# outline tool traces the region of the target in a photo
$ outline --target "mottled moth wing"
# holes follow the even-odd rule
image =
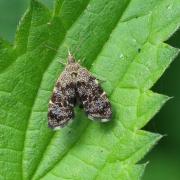
[[[106,122],[110,120],[112,115],[112,112],[110,103],[107,97],[105,92],[102,89],[100,85],[95,77],[91,75],[87,69],[81,67],[81,68],[78,69],[77,78],[76,89],[77,87],[77,93],[81,102],[83,106],[85,111],[90,119],[94,120],[98,120],[102,122]]]
[[[74,117],[74,113],[73,108],[75,104],[75,85],[72,79],[71,74],[69,71],[63,71],[63,72],[57,81],[55,86],[53,92],[51,99],[49,103],[48,114],[48,125],[50,128],[57,129],[63,127]]]
[[[94,76],[92,76],[88,70],[82,67],[81,67],[79,63],[75,61],[74,57],[69,53],[67,65],[66,65],[65,69],[59,78],[55,86],[51,99],[49,103],[48,114],[48,124],[50,128],[57,129],[63,127],[74,117],[74,113],[73,109],[76,103],[76,101],[80,103],[83,107],[89,118],[93,120],[98,120],[102,122],[106,122],[110,120],[112,115],[111,105],[105,93],[102,89],[97,80]]]

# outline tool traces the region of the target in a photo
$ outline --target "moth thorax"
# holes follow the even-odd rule
[[[71,75],[72,78],[75,79],[77,75],[77,72],[72,72]]]
[[[72,63],[66,66],[66,71],[71,72],[71,73],[76,72],[77,74],[77,72],[80,67],[79,63]]]

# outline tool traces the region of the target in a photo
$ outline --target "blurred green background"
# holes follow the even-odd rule
[[[154,91],[160,93],[165,94],[174,98],[169,101],[144,129],[155,132],[165,135],[165,136],[156,146],[142,161],[143,162],[149,161],[146,171],[144,175],[143,180],[180,180],[180,56],[178,56],[160,79],[153,88]],[[30,0],[9,0],[11,1],[4,0],[0,0],[0,37],[9,41],[13,42],[17,24],[25,10],[28,6]],[[173,46],[180,48],[180,31],[179,29],[167,42]],[[40,0],[47,5],[52,8],[53,4],[53,0]]]

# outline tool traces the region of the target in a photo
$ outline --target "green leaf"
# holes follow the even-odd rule
[[[12,46],[4,41],[0,41],[0,151],[0,179],[7,179],[83,179],[107,179],[136,180],[142,177],[145,165],[136,165],[161,137],[161,135],[140,130],[158,111],[169,98],[166,96],[155,93],[149,90],[163,73],[178,53],[178,50],[164,43],[176,30],[180,24],[180,0],[130,0],[86,0],[82,1],[74,0],[56,0],[53,13],[37,1],[33,0],[21,21],[17,30],[15,42]],[[99,79],[104,79],[103,88],[107,93],[113,106],[113,118],[111,122],[103,124],[91,121],[85,116],[83,111],[76,108],[76,117],[72,123],[59,131],[54,132],[47,127],[47,111],[48,103],[55,82],[64,67],[58,63],[59,59],[65,62],[67,55],[67,46],[79,60],[85,58],[82,64],[87,68]],[[58,49],[57,53],[52,49]]]

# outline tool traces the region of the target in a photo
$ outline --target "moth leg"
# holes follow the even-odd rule
[[[97,77],[97,79],[99,82],[101,84],[106,82],[106,80],[98,79]]]
[[[61,64],[64,66],[66,66],[66,63],[62,62],[61,60],[64,60],[62,59],[57,62]]]
[[[98,82],[99,83],[101,84],[106,82],[106,80],[100,77],[96,77],[98,76],[95,74],[93,74],[93,78],[94,76]]]

